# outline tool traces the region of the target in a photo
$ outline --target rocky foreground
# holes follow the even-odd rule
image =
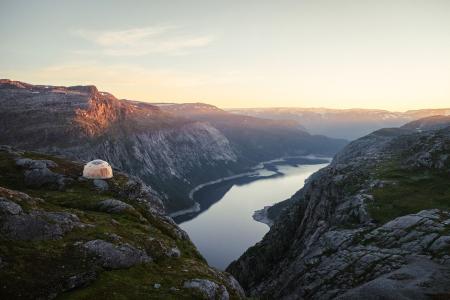
[[[163,214],[163,205],[157,194],[140,180],[116,171],[113,180],[89,180],[81,177],[82,165],[59,158],[36,153],[19,151],[7,146],[0,146],[0,299],[161,299],[239,299],[243,297],[243,291],[235,279],[229,274],[210,268],[186,235],[172,220]]]
[[[450,127],[440,126],[429,126],[424,123],[418,130],[406,127],[399,129],[382,129],[352,143],[336,156],[331,164],[311,177],[302,189],[293,196],[288,207],[284,208],[263,240],[249,249],[226,269],[236,277],[249,295],[272,299],[450,299]]]

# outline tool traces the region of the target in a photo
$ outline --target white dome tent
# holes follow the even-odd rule
[[[83,173],[83,177],[90,179],[108,179],[113,177],[113,174],[112,169],[108,162],[98,159],[96,159],[89,162],[84,166]]]

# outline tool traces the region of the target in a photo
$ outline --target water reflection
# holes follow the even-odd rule
[[[308,160],[309,165],[290,162],[286,165],[269,164],[252,176],[243,177],[207,186],[194,193],[194,199],[200,203],[201,211],[197,213],[177,217],[176,220],[180,225],[187,232],[202,254],[212,266],[223,269],[232,261],[240,256],[246,249],[260,240],[269,229],[267,225],[254,221],[252,217],[254,211],[288,198],[303,186],[305,179],[314,172],[327,165],[324,160]]]

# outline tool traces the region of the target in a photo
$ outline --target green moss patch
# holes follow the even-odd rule
[[[377,188],[373,190],[375,201],[369,204],[369,212],[374,219],[381,223],[387,222],[397,217],[418,212],[422,210],[435,208],[447,210],[450,210],[450,172],[443,170],[419,168],[415,169],[405,169],[397,162],[391,162],[379,168],[378,175],[379,178],[390,182],[381,188]]]
[[[181,239],[175,234],[174,226],[157,215],[149,213],[144,205],[124,196],[123,190],[129,178],[121,173],[116,173],[113,179],[107,180],[110,190],[103,192],[96,190],[91,180],[79,180],[83,164],[72,163],[63,159],[37,153],[27,152],[22,157],[34,159],[48,159],[54,161],[59,165],[53,171],[73,179],[63,190],[54,190],[46,188],[28,188],[24,185],[23,174],[24,170],[15,164],[15,157],[5,151],[0,151],[0,186],[5,188],[0,191],[0,195],[20,204],[25,211],[34,210],[42,210],[52,212],[67,212],[77,215],[82,223],[87,224],[82,228],[75,228],[60,239],[39,241],[22,241],[8,240],[0,235],[0,253],[1,263],[0,282],[0,299],[23,299],[44,298],[68,289],[67,282],[69,278],[86,274],[94,274],[89,285],[70,290],[58,295],[59,299],[202,299],[194,290],[183,289],[184,281],[196,278],[208,279],[224,285],[222,280],[209,266],[190,241]],[[83,251],[82,244],[93,239],[101,239],[116,244],[128,243],[134,247],[144,250],[153,258],[153,262],[139,265],[126,269],[114,270],[102,269],[95,260]],[[99,212],[98,203],[107,198],[114,198],[125,202],[133,206],[134,210],[116,213]],[[181,252],[181,258],[167,257],[166,250],[176,246]],[[20,191],[30,195],[34,199],[22,200],[14,190]],[[155,288],[153,284],[161,284],[161,288]]]

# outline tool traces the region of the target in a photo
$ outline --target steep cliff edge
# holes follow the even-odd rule
[[[0,142],[28,150],[34,150],[59,155],[78,160],[90,160],[96,158],[107,160],[115,167],[137,176],[158,191],[167,211],[171,212],[192,206],[193,202],[188,196],[190,190],[201,183],[241,172],[262,161],[287,155],[304,154],[323,151],[327,154],[334,153],[344,145],[346,141],[329,139],[324,137],[312,137],[300,129],[270,121],[252,118],[252,122],[236,123],[231,113],[221,120],[222,124],[228,124],[225,128],[233,127],[231,133],[205,120],[193,118],[192,114],[184,114],[182,110],[176,114],[165,111],[156,106],[143,102],[119,100],[109,93],[100,92],[93,86],[83,86],[65,87],[34,85],[8,80],[0,80]],[[258,124],[257,131],[254,124]]]
[[[0,146],[0,267],[0,299],[225,299],[242,299],[243,292],[238,283],[229,274],[210,268],[185,233],[172,220],[163,214],[161,201],[153,190],[138,179],[117,171],[111,180],[88,180],[81,176],[83,164],[39,153],[19,151],[8,146]]]
[[[291,198],[292,204],[283,211],[262,241],[249,249],[226,269],[235,275],[249,295],[254,295],[275,299],[331,299],[339,296],[343,299],[422,299],[450,297],[450,127],[438,130],[422,132],[406,129],[385,129],[377,131],[352,143],[336,156],[330,165],[312,176],[301,190]]]

